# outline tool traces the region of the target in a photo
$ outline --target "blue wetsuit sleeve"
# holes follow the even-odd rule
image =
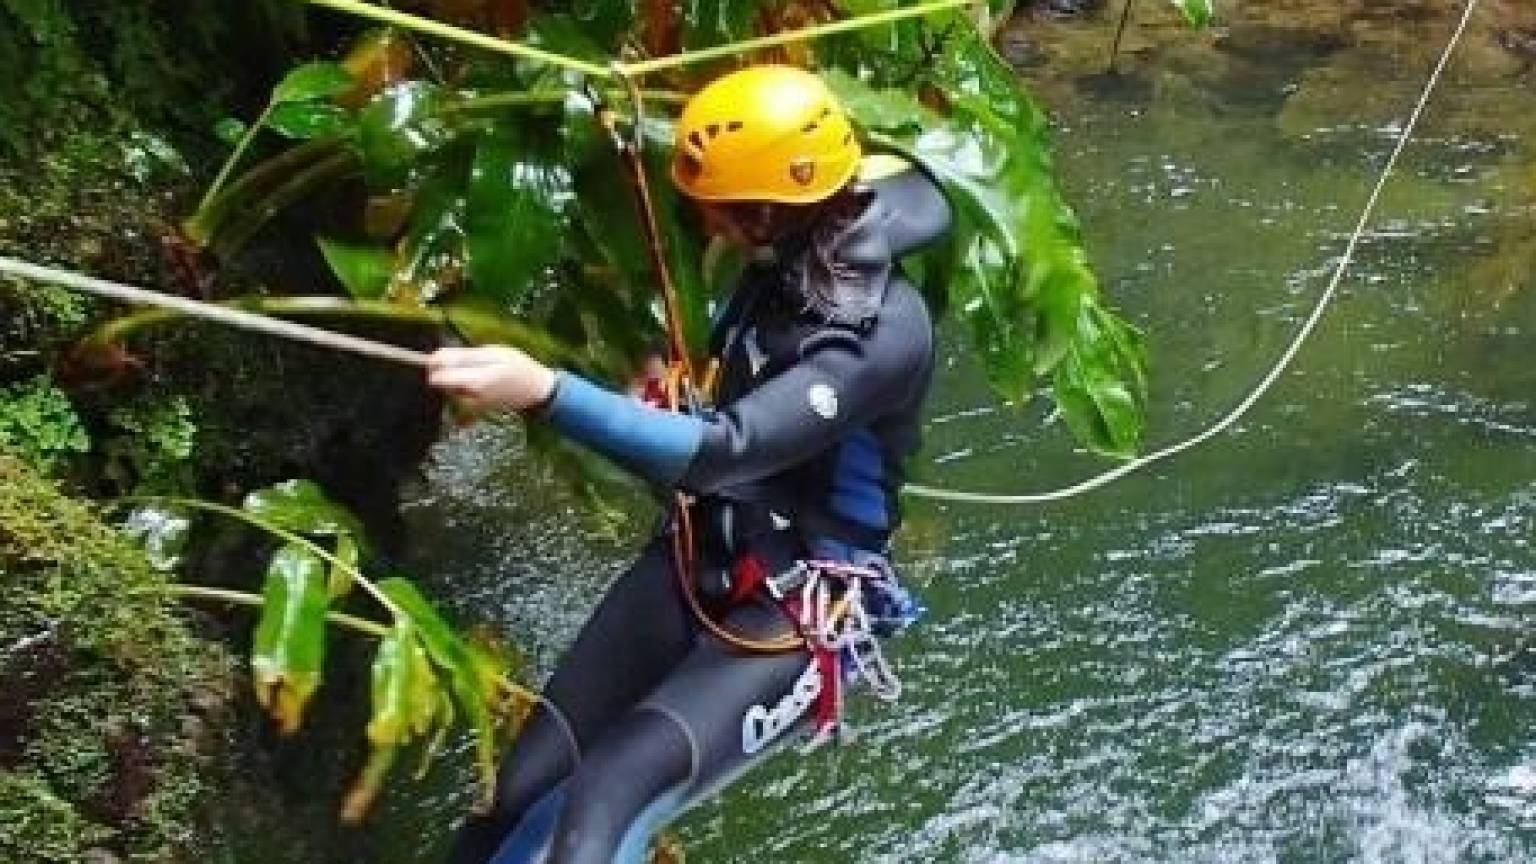
[[[697,418],[650,407],[631,397],[610,391],[569,372],[560,372],[555,390],[542,416],[561,434],[605,456],[646,479],[668,485],[677,483],[697,451],[703,432],[703,423]]]
[[[705,417],[697,450],[680,480],[682,488],[704,494],[765,478],[818,455],[904,403],[923,384],[932,349],[931,324],[916,300],[909,315],[882,315],[873,338],[828,338],[804,349],[801,360]]]

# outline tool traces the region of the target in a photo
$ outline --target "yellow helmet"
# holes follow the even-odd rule
[[[831,91],[817,75],[789,66],[763,66],[732,72],[710,83],[686,104],[677,127],[672,173],[675,183],[687,196],[704,201],[764,201],[792,204],[814,203],[830,196],[850,180],[857,170],[862,152],[849,121]]]

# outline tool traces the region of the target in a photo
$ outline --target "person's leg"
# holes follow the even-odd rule
[[[783,736],[767,734],[761,717],[768,714],[783,720],[777,731],[787,734],[805,713],[804,687],[795,695],[810,661],[807,654],[799,651],[773,655],[745,655],[728,648],[711,638],[700,638],[698,646],[654,692],[595,743],[562,789],[563,804],[555,824],[546,864],[632,864],[642,861],[655,832],[703,794],[728,781],[771,752]],[[750,605],[728,616],[729,626],[760,638],[783,631],[787,624],[774,608]],[[507,863],[539,860],[506,858]]]
[[[583,761],[583,750],[597,740],[607,727],[626,714],[670,672],[693,645],[691,621],[676,594],[666,543],[654,542],[631,568],[615,581],[557,667],[544,690],[545,701],[536,708],[501,767],[492,812],[469,819],[459,831],[447,860],[448,864],[485,864],[527,814],[524,834],[534,834],[552,821],[546,817],[558,808],[560,784]]]

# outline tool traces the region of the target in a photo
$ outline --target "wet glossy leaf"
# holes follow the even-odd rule
[[[408,620],[400,620],[379,644],[371,675],[372,716],[366,730],[369,741],[376,745],[403,745],[431,731],[437,712],[439,684],[414,625]]]
[[[397,267],[386,293],[389,299],[419,305],[435,301],[456,291],[463,285],[466,267],[466,228],[468,201],[465,192],[469,166],[456,160],[440,160],[422,180],[412,208],[405,237],[401,243]]]
[[[561,160],[558,148],[540,141],[532,134],[510,128],[481,136],[472,166],[465,223],[465,244],[471,291],[475,294],[492,298],[505,309],[516,309],[521,298],[561,255],[567,225],[566,210],[571,198],[571,176]]]
[[[1145,356],[1140,334],[1095,304],[1084,304],[1076,338],[1055,371],[1053,392],[1064,417],[1076,436],[1098,452],[1123,457],[1133,456],[1140,443],[1142,417],[1145,410],[1145,383],[1141,376]]]
[[[955,53],[929,72],[947,93],[948,113],[939,118],[905,91],[873,89],[846,75],[829,76],[860,126],[881,132],[877,139],[919,162],[944,185],[957,219],[948,248],[927,256],[928,278],[945,282],[951,307],[966,323],[991,384],[1005,399],[1022,400],[1033,390],[1037,377],[1055,374],[1054,393],[1075,434],[1097,452],[1127,456],[1139,441],[1145,404],[1144,357],[1134,331],[1100,305],[1097,279],[1088,265],[1078,223],[1055,185],[1045,118],[983,43]]]
[[[268,116],[267,125],[280,134],[291,139],[306,140],[338,134],[346,130],[351,125],[351,117],[345,109],[327,102],[292,102],[275,106]]]
[[[410,36],[388,27],[370,30],[358,39],[349,50],[341,65],[354,77],[352,86],[336,95],[335,102],[351,108],[359,107],[383,89],[400,81],[411,71],[414,58]]]
[[[356,538],[364,537],[361,525],[350,512],[327,497],[319,485],[309,480],[296,479],[282,482],[246,495],[241,508],[262,521],[296,533],[327,536],[346,534]]]
[[[396,255],[392,250],[381,247],[354,243],[316,235],[316,242],[325,260],[351,297],[358,299],[375,299],[384,295],[395,267]]]
[[[320,683],[325,653],[325,617],[327,610],[326,576],[323,562],[311,552],[300,547],[290,545],[280,548],[271,560],[263,590],[264,604],[255,635],[251,663],[257,700],[276,722],[282,735],[292,734],[300,727],[305,707]]]
[[[1214,5],[1213,0],[1170,0],[1190,25],[1196,27],[1203,27],[1209,24],[1214,15]]]
[[[355,78],[342,65],[328,62],[315,62],[302,65],[290,71],[275,88],[272,95],[272,104],[277,105],[327,98],[343,92],[354,86]]]
[[[469,647],[442,618],[411,582],[401,577],[391,577],[380,581],[377,586],[410,618],[432,663],[447,676],[456,706],[474,734],[476,742],[476,763],[481,783],[480,807],[489,806],[495,787],[496,745],[496,726],[493,710],[498,703],[498,694],[488,689]]]
[[[214,132],[219,139],[230,145],[235,145],[246,134],[248,127],[244,121],[233,117],[225,117],[215,123]]]
[[[438,722],[451,722],[451,714],[445,716],[441,709],[444,695],[411,618],[401,618],[379,644],[371,672],[371,718],[366,729],[371,751],[366,765],[347,796],[342,809],[342,820],[354,823],[361,820],[376,798],[400,748],[430,734]]]
[[[427,82],[413,81],[390,87],[368,102],[359,114],[357,142],[366,178],[374,188],[391,189],[404,185],[427,156],[439,151],[455,140],[461,129],[449,110],[452,100],[440,87]]]

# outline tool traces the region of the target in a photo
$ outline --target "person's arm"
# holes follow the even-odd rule
[[[931,342],[926,331],[908,337],[861,341],[849,335],[824,338],[809,348],[802,360],[737,399],[704,416],[686,416],[651,408],[567,373],[561,372],[543,416],[565,436],[597,451],[652,481],[704,493],[770,476],[825,449],[901,401],[915,385]]]

